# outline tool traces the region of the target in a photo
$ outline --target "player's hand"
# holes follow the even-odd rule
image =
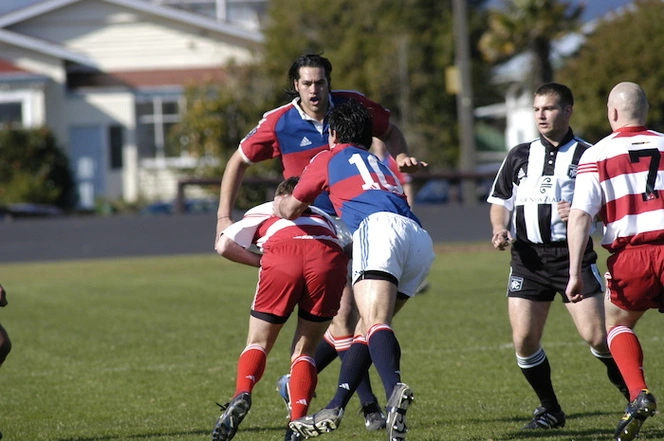
[[[502,251],[506,249],[513,241],[511,234],[508,230],[504,229],[499,230],[493,234],[491,242],[494,247],[495,248]]]
[[[428,167],[428,163],[422,161],[418,161],[417,158],[403,154],[399,154],[396,160],[399,167],[399,172],[409,173],[413,173],[422,168]]]
[[[281,214],[279,207],[281,201],[284,197],[284,195],[278,195],[274,197],[273,206],[273,210],[272,214],[275,216],[279,217],[283,217]]]
[[[570,276],[566,289],[565,293],[568,298],[572,303],[576,303],[584,299],[583,293],[583,283],[581,279],[577,276]]]
[[[567,222],[569,218],[570,211],[571,207],[571,203],[563,200],[558,202],[557,205],[558,214],[563,222]]]

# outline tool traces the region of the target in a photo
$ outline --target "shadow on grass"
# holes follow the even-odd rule
[[[74,437],[60,438],[53,441],[90,441],[123,440],[157,440],[161,438],[169,438],[176,436],[185,436],[189,435],[196,436],[210,436],[211,430],[191,430],[189,431],[154,432],[148,433],[125,434],[83,437]],[[273,431],[283,433],[285,433],[286,427],[284,426],[274,426],[272,427],[256,427],[244,429],[240,428],[237,432],[262,432]]]

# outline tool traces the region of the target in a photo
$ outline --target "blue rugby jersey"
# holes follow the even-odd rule
[[[375,156],[365,149],[348,144],[338,144],[333,149],[317,154],[304,171],[293,193],[298,200],[310,203],[323,191],[329,191],[331,201],[337,214],[353,233],[364,219],[375,212],[388,212],[398,214],[414,220],[421,225],[419,220],[410,209],[400,182],[390,169]]]

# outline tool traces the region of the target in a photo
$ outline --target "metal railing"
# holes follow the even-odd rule
[[[446,180],[452,185],[458,185],[464,182],[469,182],[474,185],[480,180],[489,179],[494,179],[496,171],[482,172],[466,172],[451,170],[426,173],[418,173],[410,175],[412,183],[416,185],[423,184],[430,180]],[[179,180],[177,184],[177,191],[175,205],[175,214],[181,214],[185,213],[185,196],[186,188],[190,186],[220,186],[221,180],[217,178],[209,178],[194,177]],[[243,185],[248,185],[269,184],[272,189],[266,193],[266,200],[271,199],[274,189],[284,178],[256,177],[252,176],[243,178]],[[476,201],[470,201],[473,205]]]

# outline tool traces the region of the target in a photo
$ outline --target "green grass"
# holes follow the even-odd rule
[[[214,255],[178,257],[0,265],[0,280],[9,292],[10,306],[0,311],[0,319],[12,337],[15,348],[0,371],[0,429],[8,440],[28,441],[157,440],[206,440],[218,413],[215,402],[226,402],[233,392],[236,360],[245,343],[247,318],[256,277],[255,269],[233,264]],[[528,434],[519,430],[538,402],[515,364],[504,297],[509,255],[475,244],[440,249],[430,277],[431,291],[412,299],[393,323],[402,346],[402,377],[414,390],[417,398],[409,413],[410,441],[471,440],[524,440],[541,439],[585,441],[610,439],[624,405],[621,395],[607,381],[602,364],[594,359],[581,341],[559,300],[554,304],[543,340],[552,365],[554,384],[568,418],[566,429]],[[289,368],[288,350],[293,324],[288,324],[269,358],[265,375],[254,391],[254,406],[234,439],[238,441],[282,440],[286,422],[284,406],[274,390],[275,380]],[[661,319],[654,310],[645,316],[638,328],[646,354],[645,367],[652,390],[664,397],[662,380]],[[384,433],[367,433],[358,414],[358,401],[352,399],[341,427],[322,439],[384,440]],[[338,363],[323,371],[312,410],[321,408],[334,392]],[[655,416],[644,425],[641,439],[664,439],[664,419]],[[373,370],[374,391],[383,399],[381,382]]]

